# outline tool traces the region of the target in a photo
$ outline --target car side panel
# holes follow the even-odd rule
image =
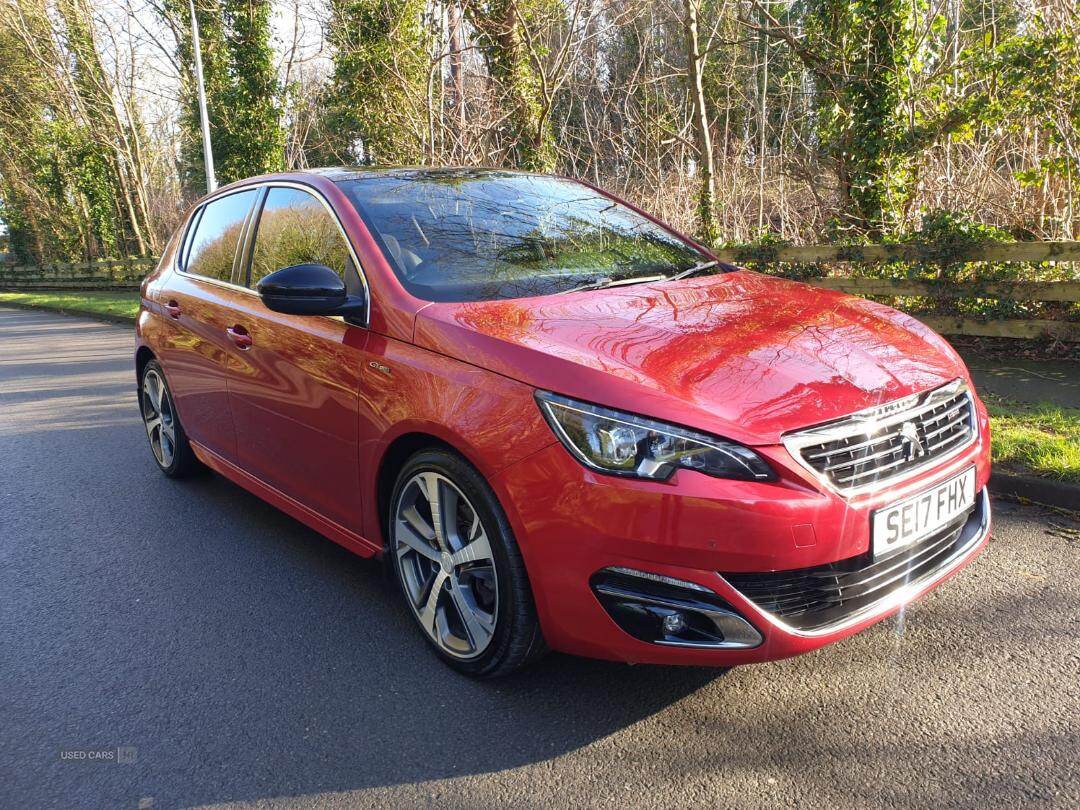
[[[197,443],[191,443],[197,457],[209,467],[273,506],[279,509],[335,542],[363,557],[371,557],[380,551],[379,545],[327,518],[267,484]]]
[[[400,341],[372,333],[361,369],[359,412],[362,491],[365,498],[365,536],[382,544],[384,540],[377,501],[379,467],[389,446],[400,437],[414,433],[431,435],[460,451],[489,481],[502,469],[537,452],[557,441],[542,417],[530,387],[485,370]]]
[[[358,464],[357,401],[369,332],[337,318],[288,315],[269,311],[254,294],[243,294],[231,313],[232,322],[245,328],[252,341],[250,349],[233,351],[229,359],[228,379],[231,405],[236,421],[238,465],[245,471],[338,524],[359,533],[363,525]]]

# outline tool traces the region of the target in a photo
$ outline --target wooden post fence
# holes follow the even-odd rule
[[[836,245],[792,246],[750,246],[720,249],[713,252],[722,260],[733,263],[836,263],[855,262],[878,263],[901,261],[917,263],[1018,262],[1080,262],[1080,241],[1056,242],[990,243],[968,246],[961,251],[952,252],[939,245],[903,244],[852,246]],[[1080,303],[1080,280],[1035,282],[1031,281],[996,281],[961,283],[949,281],[841,276],[806,279],[806,284],[864,296],[889,297],[926,297],[940,299],[997,299],[1001,300]],[[1049,335],[1070,342],[1080,342],[1080,322],[1068,320],[979,318],[975,316],[915,315],[922,321],[940,333],[990,337],[1033,338]]]
[[[145,276],[157,263],[157,258],[124,258],[120,259],[104,259],[81,263],[59,263],[40,266],[18,265],[0,266],[0,290],[13,291],[48,290],[78,290],[137,289]]]

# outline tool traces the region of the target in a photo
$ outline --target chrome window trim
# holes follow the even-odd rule
[[[943,580],[969,560],[981,547],[989,534],[991,510],[987,488],[983,487],[979,504],[981,515],[979,524],[965,543],[954,551],[938,568],[910,582],[878,601],[870,604],[832,623],[809,630],[804,630],[791,626],[773,614],[761,608],[724,579],[725,583],[749,606],[749,610],[776,628],[790,635],[808,638],[815,638],[841,632],[865,621],[880,618],[914,599],[920,592]]]
[[[370,328],[371,306],[372,302],[370,290],[363,267],[359,260],[354,247],[337,214],[323,194],[313,186],[294,181],[271,180],[250,184],[208,197],[195,208],[185,227],[185,242],[188,236],[187,230],[191,228],[196,215],[212,202],[235,193],[250,191],[266,191],[261,200],[257,197],[245,220],[244,231],[236,249],[240,255],[241,270],[245,270],[250,263],[250,257],[242,253],[248,245],[248,237],[253,226],[256,230],[254,234],[257,238],[257,227],[268,190],[275,187],[293,188],[307,193],[318,199],[334,220],[349,252],[364,292],[365,312],[363,321],[349,324]],[[173,269],[179,274],[185,277],[258,297],[256,292],[249,287],[188,272],[180,263],[177,255]],[[343,323],[343,317],[322,315],[318,316]],[[251,221],[257,205],[259,215]],[[254,241],[250,246],[254,250]]]
[[[269,190],[264,187],[258,187],[255,201],[245,220],[242,236],[234,260],[232,282],[238,286],[247,288],[247,283],[240,285],[241,273],[245,273],[244,281],[246,282],[246,270],[249,266],[254,233],[253,229],[261,214]]]
[[[973,393],[964,380],[958,378],[937,388],[853,413],[813,427],[796,430],[781,436],[781,441],[795,461],[826,489],[845,497],[850,497],[882,490],[906,483],[919,473],[929,468],[947,463],[975,444],[980,434]],[[908,420],[957,394],[966,394],[972,431],[968,439],[944,455],[931,458],[922,463],[904,470],[902,474],[854,487],[837,486],[824,474],[815,469],[803,456],[801,450],[808,446],[842,439],[853,435],[852,423],[865,422],[880,428],[890,427]]]

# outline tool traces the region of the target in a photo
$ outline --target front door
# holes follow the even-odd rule
[[[246,336],[248,346],[231,354],[228,373],[230,403],[237,431],[237,452],[240,466],[277,490],[355,533],[362,533],[358,457],[358,391],[368,331],[336,317],[288,315],[267,310],[255,294],[247,294],[234,308],[232,330]],[[342,275],[351,294],[362,289],[355,262],[336,217],[322,199],[303,189],[271,186],[255,226],[249,273],[244,281],[251,290],[260,278],[283,267],[305,263],[324,264]]]

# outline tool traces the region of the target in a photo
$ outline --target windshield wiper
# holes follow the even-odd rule
[[[682,279],[703,271],[715,267],[720,263],[716,260],[711,260],[700,263],[664,279],[668,281],[674,281]]]
[[[563,294],[577,291],[598,289],[633,284],[667,280],[668,276],[657,275],[625,278],[621,279],[613,279],[609,277],[603,277],[587,283],[562,291],[557,294]]]

